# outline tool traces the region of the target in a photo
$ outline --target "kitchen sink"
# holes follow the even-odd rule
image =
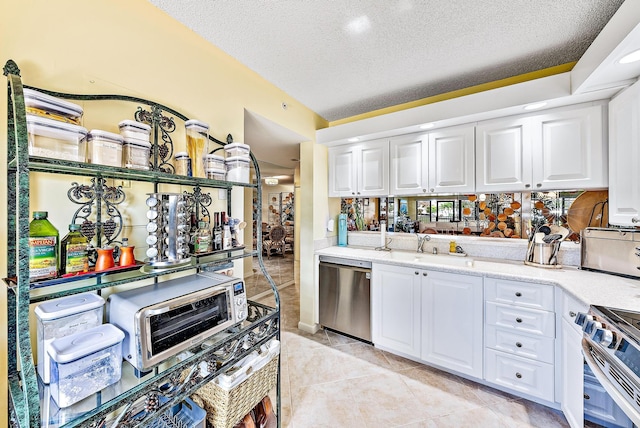
[[[389,252],[389,259],[410,263],[427,263],[460,266],[467,266],[469,267],[473,266],[473,258],[458,256],[454,256],[447,254],[441,254],[421,253],[405,251],[394,251]]]

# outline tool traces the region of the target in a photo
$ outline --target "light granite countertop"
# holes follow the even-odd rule
[[[522,262],[480,257],[458,257],[447,254],[436,255],[404,250],[378,251],[371,247],[348,246],[346,247],[333,246],[315,251],[318,256],[329,256],[401,266],[409,266],[439,271],[503,279],[518,280],[559,286],[577,299],[586,304],[600,305],[636,311],[640,312],[640,280],[629,279],[613,275],[582,270],[575,267],[551,268],[528,266]]]

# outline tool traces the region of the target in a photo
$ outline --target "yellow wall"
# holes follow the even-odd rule
[[[94,0],[85,2],[65,0],[52,2],[43,0],[3,2],[0,32],[0,62],[12,59],[19,65],[24,84],[70,93],[116,93],[139,96],[157,101],[211,125],[211,135],[223,141],[229,132],[238,141],[242,141],[244,133],[244,109],[251,110],[307,138],[313,144],[316,129],[327,126],[326,121],[253,72],[202,39],[144,0]],[[6,175],[6,122],[0,119],[0,175]],[[0,377],[6,380],[6,331],[3,327],[0,334]],[[6,228],[4,220],[0,229],[0,275],[5,276]],[[0,297],[0,324],[6,326],[6,294]],[[6,118],[6,91],[0,91],[0,114]],[[302,236],[301,246],[312,246],[313,234]],[[0,407],[7,405],[6,388],[0,388]],[[0,411],[0,426],[7,426],[5,408]],[[6,219],[6,205],[0,202],[0,219]],[[0,189],[0,200],[6,200],[6,190],[3,185]],[[280,108],[282,101],[290,105],[286,111]],[[299,190],[303,195],[306,189],[303,182]],[[45,191],[41,204],[48,203]],[[304,216],[296,224],[305,222]],[[50,211],[56,210],[52,203]]]

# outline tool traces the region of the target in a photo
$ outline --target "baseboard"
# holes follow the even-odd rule
[[[298,329],[308,333],[313,334],[317,333],[320,329],[320,325],[316,323],[314,324],[310,324],[304,323],[300,320],[298,324]]]

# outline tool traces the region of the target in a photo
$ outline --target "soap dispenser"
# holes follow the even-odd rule
[[[338,221],[338,246],[347,246],[347,214],[342,213],[344,214],[339,214]]]

